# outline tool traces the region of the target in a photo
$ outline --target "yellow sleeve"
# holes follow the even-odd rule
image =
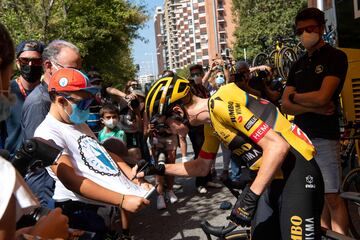
[[[205,124],[204,127],[204,142],[201,149],[199,153],[199,157],[211,160],[216,158],[216,154],[217,154],[220,142],[211,126],[209,124]]]
[[[218,100],[212,110],[212,119],[213,126],[215,130],[218,134],[221,139],[228,145],[234,138],[237,134],[239,132],[248,137],[254,142],[256,143],[268,132],[270,128],[267,124],[257,117],[247,108],[243,105],[237,102],[230,101],[226,103]]]

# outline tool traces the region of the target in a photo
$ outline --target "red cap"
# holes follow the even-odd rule
[[[79,91],[81,90],[89,92],[93,94],[96,94],[99,90],[99,88],[91,85],[89,80],[87,76],[80,71],[76,69],[70,68],[61,68],[53,74],[50,80],[50,82],[48,86],[48,91],[64,92],[68,92]]]

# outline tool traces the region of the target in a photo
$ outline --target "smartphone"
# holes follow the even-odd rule
[[[150,198],[156,191],[156,187],[157,189],[158,184],[157,184],[151,188],[144,196],[145,199],[150,199]]]

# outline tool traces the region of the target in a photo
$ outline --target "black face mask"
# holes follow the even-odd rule
[[[30,83],[33,83],[40,80],[42,73],[42,66],[36,66],[24,65],[20,65],[20,73],[23,78]]]

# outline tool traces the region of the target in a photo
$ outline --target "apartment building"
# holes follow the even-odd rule
[[[231,49],[233,45],[234,39],[235,23],[234,25],[231,9],[231,1],[225,0],[165,0],[163,8],[157,7],[154,19],[155,29],[156,48],[159,74],[165,69],[171,69],[182,68],[190,64],[198,63],[207,66],[218,55],[225,55],[226,49]]]

